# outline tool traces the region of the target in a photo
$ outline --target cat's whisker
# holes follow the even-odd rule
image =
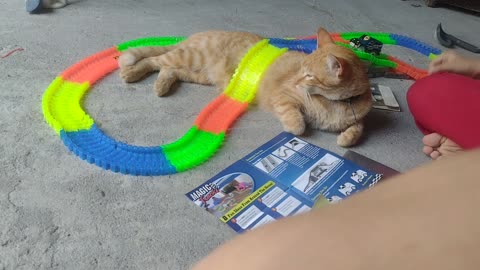
[[[309,92],[308,91],[304,91],[304,99],[306,104],[307,102],[308,106],[308,107],[313,106],[313,100]]]

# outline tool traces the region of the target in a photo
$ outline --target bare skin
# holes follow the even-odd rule
[[[371,189],[354,195],[338,204],[320,208],[305,214],[274,222],[242,235],[223,245],[193,268],[195,270],[245,270],[288,270],[292,269],[313,270],[324,269],[347,270],[394,270],[417,269],[440,270],[477,270],[480,262],[480,218],[476,205],[480,204],[478,173],[478,164],[480,164],[480,150],[462,153],[421,167],[383,182]]]
[[[432,133],[423,137],[423,142],[424,146],[423,148],[423,152],[434,160],[442,158],[444,156],[448,156],[464,151],[460,146],[450,139],[437,133]]]
[[[464,56],[458,54],[453,51],[447,51],[440,55],[431,61],[429,68],[429,74],[441,72],[449,72],[471,77],[474,78],[480,78],[480,59],[476,58],[468,58]]]
[[[429,74],[441,72],[448,72],[455,73],[475,78],[480,78],[480,59],[477,58],[473,59],[462,56],[452,51],[448,51],[433,59],[429,66]],[[432,133],[423,137],[423,144],[424,142],[423,152],[435,160],[445,156],[449,156],[463,151],[463,149],[455,142],[449,138],[437,133]]]

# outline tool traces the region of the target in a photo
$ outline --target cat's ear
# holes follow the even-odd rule
[[[317,30],[317,48],[319,48],[325,45],[325,44],[334,43],[334,42],[327,30],[321,27]]]
[[[341,77],[344,72],[345,64],[345,63],[342,59],[338,58],[331,54],[328,54],[326,59],[328,70],[330,73],[338,78]]]

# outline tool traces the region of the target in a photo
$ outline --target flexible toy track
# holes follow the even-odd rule
[[[129,41],[93,55],[75,64],[63,72],[52,82],[43,95],[42,108],[46,121],[60,136],[66,146],[79,157],[106,169],[126,174],[141,175],[160,175],[171,174],[192,168],[206,161],[221,147],[227,130],[239,116],[248,108],[248,104],[254,99],[258,83],[263,73],[274,60],[288,49],[311,53],[316,47],[315,37],[308,37],[301,39],[277,39],[263,40],[250,49],[241,61],[225,91],[202,110],[191,129],[183,136],[175,142],[160,146],[145,147],[130,145],[115,140],[107,136],[95,125],[94,120],[81,108],[81,100],[90,87],[102,78],[118,68],[117,59],[123,51],[130,47],[151,46],[167,46],[176,44],[184,40],[184,37],[160,37],[158,38],[147,38]],[[355,50],[360,58],[371,62],[375,65],[392,68],[399,72],[407,74],[416,79],[426,76],[426,72],[410,66],[392,57],[384,55],[377,57]],[[430,56],[439,54],[441,52],[420,42],[399,35],[367,33],[385,44],[396,44],[414,49]],[[342,44],[348,43],[349,37],[355,37],[364,33],[347,33],[343,34],[333,34],[334,40]]]
[[[394,57],[384,54],[377,56],[352,48],[348,45],[350,39],[366,34],[378,40],[387,45],[397,45],[414,50],[432,59],[441,53],[441,50],[435,48],[425,43],[406,36],[396,34],[384,33],[358,32],[349,32],[347,33],[331,33],[332,37],[338,44],[352,49],[360,59],[370,62],[375,66],[391,68],[394,72],[407,75],[416,80],[424,77],[428,74],[426,70],[419,69],[408,64]],[[316,49],[317,45],[316,36],[310,36],[297,39],[270,39],[271,44],[278,47],[310,53]]]
[[[93,119],[83,111],[80,105],[82,97],[93,84],[104,76],[118,68],[117,59],[121,51],[133,46],[166,46],[180,42],[184,38],[149,38],[125,43],[98,53],[72,66],[55,79],[45,92],[43,99],[43,112],[46,120],[60,136],[66,146],[78,156],[103,168],[126,174],[141,175],[161,175],[170,174],[186,170],[201,164],[213,155],[223,142],[228,127],[247,109],[248,105],[254,98],[257,86],[263,72],[273,61],[277,57],[287,50],[277,48],[268,44],[268,40],[261,41],[251,48],[242,60],[225,91],[205,108],[197,118],[192,128],[182,137],[173,143],[154,147],[146,147],[134,146],[119,142],[105,135],[95,124]]]

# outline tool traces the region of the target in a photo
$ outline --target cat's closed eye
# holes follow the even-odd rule
[[[305,74],[305,78],[308,80],[310,80],[314,79],[314,76],[310,74]]]

